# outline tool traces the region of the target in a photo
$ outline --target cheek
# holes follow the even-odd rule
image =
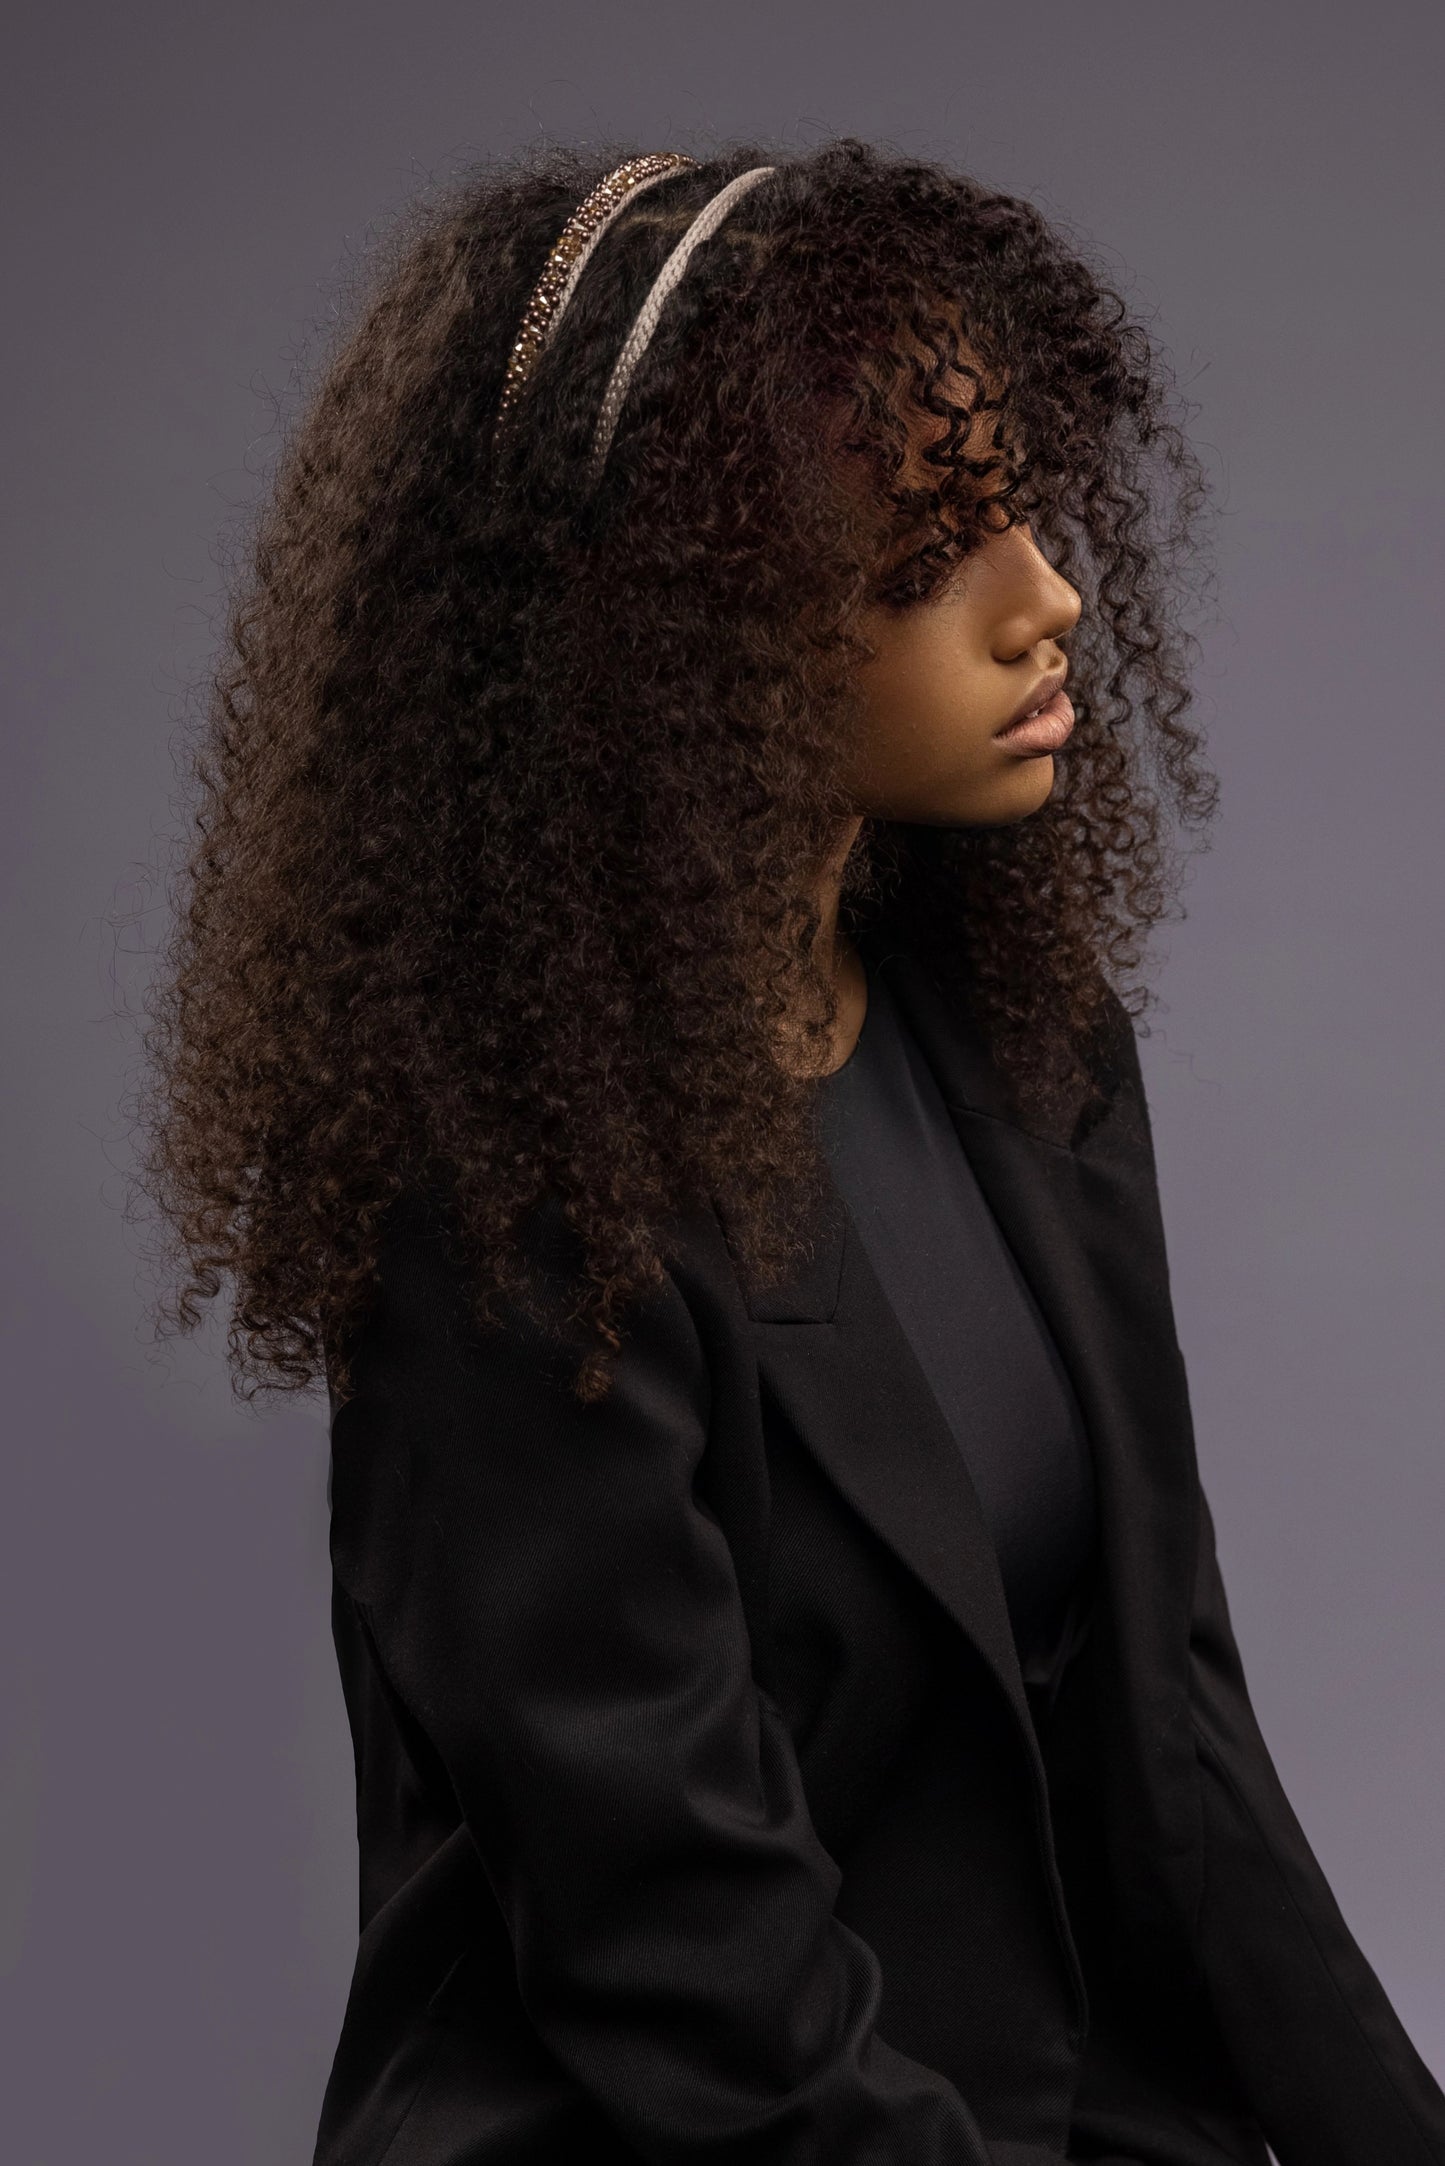
[[[859,674],[864,703],[861,739],[869,766],[903,767],[921,774],[954,765],[970,746],[983,751],[995,722],[983,671],[970,664],[962,642],[940,630],[896,641]]]

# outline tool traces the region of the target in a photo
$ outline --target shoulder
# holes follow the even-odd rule
[[[351,1387],[344,1400],[332,1389],[333,1416],[354,1400],[406,1394],[414,1404],[471,1396],[479,1386],[533,1393],[540,1403],[570,1397],[572,1379],[589,1342],[574,1313],[588,1268],[584,1241],[570,1222],[562,1197],[550,1192],[527,1211],[514,1232],[512,1284],[483,1294],[455,1196],[447,1187],[411,1182],[395,1196],[382,1221],[372,1297],[347,1344]],[[704,1347],[738,1299],[720,1219],[710,1208],[674,1216],[661,1232],[662,1269],[657,1283],[633,1299],[623,1320],[619,1381],[659,1366],[703,1389]]]
[[[1145,1087],[1139,1052],[1139,1035],[1136,1020],[1114,987],[1105,985],[1091,1057],[1094,1073],[1105,1098],[1111,1101],[1120,1096],[1142,1109],[1145,1101]]]
[[[582,1251],[560,1201],[551,1197],[528,1215],[518,1245],[534,1276],[528,1301],[494,1296],[484,1319],[446,1198],[412,1189],[395,1199],[384,1228],[374,1300],[350,1340],[348,1389],[331,1395],[331,1557],[339,1578],[358,1601],[398,1609],[420,1575],[444,1590],[461,1554],[528,1554],[528,1528],[539,1522],[605,1543],[641,1541],[657,1515],[684,1507],[707,1446],[714,1395],[712,1368],[698,1316],[699,1293],[684,1259],[630,1308],[606,1396],[584,1404],[573,1392],[584,1336],[570,1318],[571,1282]]]
[[[1078,1151],[1097,1134],[1126,1135],[1149,1142],[1148,1108],[1135,1019],[1116,990],[1104,981],[1095,1026],[1085,1052],[1091,1091],[1084,1101],[1069,1143]]]

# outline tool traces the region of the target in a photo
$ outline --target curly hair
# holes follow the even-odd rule
[[[1153,997],[1122,984],[1179,881],[1162,813],[1203,826],[1217,793],[1186,715],[1192,638],[1179,611],[1206,489],[1157,346],[1076,246],[1027,202],[849,138],[791,159],[741,147],[660,181],[614,221],[499,443],[492,424],[519,318],[551,244],[577,202],[629,149],[489,160],[408,207],[373,249],[247,528],[191,763],[191,815],[145,1037],[140,1192],[153,1204],[172,1271],[156,1310],[163,1328],[189,1329],[229,1279],[231,1379],[240,1395],[348,1382],[346,1346],[374,1291],[384,1214],[409,1181],[443,1181],[482,1318],[498,1292],[525,1296],[522,1221],[547,1198],[560,1205],[582,1256],[570,1322],[585,1327],[576,1394],[604,1395],[631,1299],[661,1277],[671,1215],[716,1200],[743,1275],[766,1281],[805,1248],[820,1176],[815,1081],[775,1057],[783,1022],[822,1060],[837,1008],[810,877],[837,835],[865,607],[907,607],[940,587],[994,519],[1023,516],[1085,604],[1069,648],[1076,726],[1044,808],[1011,826],[926,830],[865,818],[844,874],[843,924],[881,912],[909,933],[945,997],[969,1007],[1022,1104],[1053,1105],[1079,1084],[1104,1007]],[[579,481],[608,370],[651,278],[695,212],[734,173],[769,159],[778,166],[698,252],[645,354],[596,493]],[[997,402],[996,458],[965,457],[977,406]],[[934,429],[921,481],[906,473],[910,424]]]

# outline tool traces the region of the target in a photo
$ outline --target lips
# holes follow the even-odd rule
[[[1059,751],[1073,730],[1075,718],[1073,706],[1066,692],[1059,688],[1039,709],[1029,711],[996,735],[996,740],[1013,753],[1034,756]]]
[[[1049,704],[1063,689],[1067,672],[1054,674],[1038,683],[995,734],[1002,735]]]

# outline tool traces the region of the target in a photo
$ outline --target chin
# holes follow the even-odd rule
[[[1056,766],[1052,754],[1041,754],[1030,758],[1012,757],[1009,769],[988,779],[988,783],[976,783],[946,810],[928,814],[926,823],[947,826],[990,826],[1011,824],[1040,810],[1052,794]]]

